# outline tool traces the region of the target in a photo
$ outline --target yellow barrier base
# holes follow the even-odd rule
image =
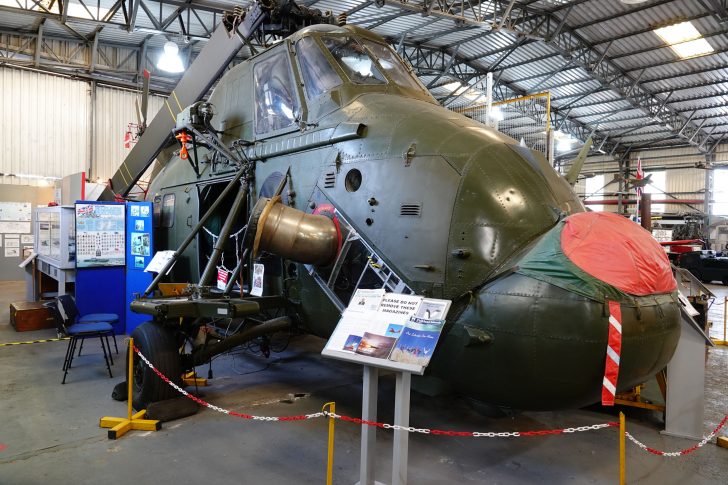
[[[190,386],[208,386],[208,380],[205,378],[201,378],[197,377],[195,372],[189,372],[182,375],[182,380],[185,385]]]
[[[143,419],[147,410],[142,410],[131,416],[132,419],[115,417],[102,417],[100,420],[100,427],[105,428],[110,428],[108,431],[108,439],[116,439],[124,435],[127,431],[132,430],[157,431],[161,429],[161,421],[155,420]]]
[[[728,448],[728,437],[724,436],[721,436],[717,438],[717,444],[719,447]]]
[[[728,346],[728,341],[722,340],[712,340],[712,341],[715,345],[722,346]]]

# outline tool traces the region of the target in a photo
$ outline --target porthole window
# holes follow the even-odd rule
[[[361,172],[357,169],[352,169],[346,174],[345,181],[345,187],[348,192],[356,192],[360,188],[362,181],[362,176]]]

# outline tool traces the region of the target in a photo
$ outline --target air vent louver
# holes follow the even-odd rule
[[[406,203],[401,205],[400,210],[400,216],[408,216],[421,217],[421,204],[418,203],[414,204],[410,203]]]
[[[335,187],[336,177],[336,173],[334,172],[329,172],[325,174],[324,183],[324,188],[333,188]]]

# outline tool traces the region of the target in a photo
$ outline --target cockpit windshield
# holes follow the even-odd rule
[[[384,45],[371,41],[360,39],[360,42],[364,43],[369,52],[377,59],[379,64],[387,76],[393,80],[397,84],[404,87],[408,87],[416,89],[422,89],[406,67],[401,62],[390,48]]]
[[[367,53],[362,45],[353,38],[348,37],[324,37],[322,40],[324,44],[329,50],[350,79],[355,83],[360,84],[386,84],[386,79],[379,71],[371,57]]]
[[[301,71],[306,92],[309,99],[315,98],[341,84],[341,79],[317,45],[312,37],[304,37],[296,45],[297,53],[301,67]]]
[[[387,77],[396,84],[406,88],[423,89],[390,48],[382,44],[365,39],[346,36],[337,36],[335,37],[323,37],[322,41],[352,82],[359,84],[379,85],[387,83]],[[383,74],[380,69],[384,70]]]

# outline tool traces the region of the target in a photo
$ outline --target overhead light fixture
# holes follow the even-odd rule
[[[559,130],[554,132],[554,138],[556,141],[556,150],[560,152],[567,152],[572,150],[572,145],[576,140],[569,134]]]
[[[622,3],[629,5],[632,5],[644,3],[648,0],[621,0]]]
[[[495,105],[492,109],[491,114],[491,119],[496,121],[500,121],[504,120],[504,115],[500,108],[496,106]]]
[[[571,150],[572,148],[572,144],[573,140],[569,138],[564,138],[562,139],[557,141],[556,147],[557,151],[562,152],[567,152]]]
[[[679,57],[684,59],[704,55],[714,52],[713,47],[704,39],[700,33],[690,21],[687,21],[676,24],[656,29],[654,31]]]
[[[173,73],[179,73],[184,71],[184,66],[182,60],[179,55],[179,49],[176,43],[169,41],[164,44],[164,51],[159,60],[156,66],[161,70]]]

